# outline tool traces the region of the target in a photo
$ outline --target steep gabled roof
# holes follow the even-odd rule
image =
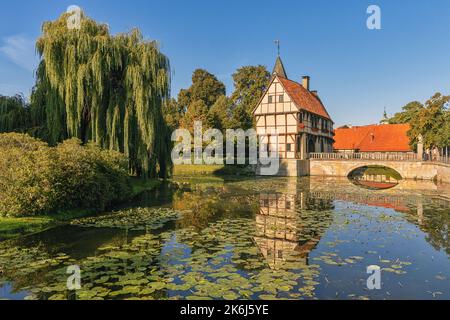
[[[275,74],[281,77],[287,78],[287,75],[284,66],[280,57],[277,57],[277,58],[273,71],[272,75],[273,74]]]
[[[299,108],[320,116],[329,120],[332,120],[319,98],[314,95],[314,94],[307,90],[300,84],[291,80],[278,76],[278,78],[286,91],[291,98],[297,106]]]
[[[348,128],[340,128],[335,130],[335,138],[334,149],[337,150],[358,150],[361,152],[407,152],[411,151],[410,140],[407,134],[410,129],[410,124],[386,124],[384,125],[373,125]]]

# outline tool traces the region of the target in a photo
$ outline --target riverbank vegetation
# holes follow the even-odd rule
[[[40,231],[52,225],[95,214],[123,202],[130,200],[141,192],[154,189],[160,184],[159,180],[151,179],[145,180],[128,176],[128,162],[125,156],[119,152],[101,149],[94,144],[82,145],[81,141],[74,139],[68,140],[54,147],[50,147],[47,143],[23,134],[9,133],[0,135],[0,204],[0,239],[13,237],[18,234],[25,234]]]
[[[32,216],[42,214],[55,213],[76,208],[85,209],[103,210],[108,206],[126,199],[131,195],[132,189],[128,179],[128,168],[127,159],[121,154],[114,151],[102,150],[93,144],[83,146],[80,141],[76,139],[68,140],[54,147],[50,147],[44,142],[26,135],[12,133],[0,135],[0,188],[2,192],[0,196],[0,216]]]

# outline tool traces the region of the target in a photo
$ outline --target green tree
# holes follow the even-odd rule
[[[80,30],[69,30],[67,26],[68,14],[64,14],[56,21],[44,23],[42,35],[37,41],[37,50],[42,59],[37,74],[37,86],[34,91],[34,99],[45,106],[46,123],[49,128],[51,140],[60,140],[66,136],[79,138],[84,143],[91,141],[104,148],[123,152],[129,159],[130,172],[145,177],[158,175],[165,177],[169,163],[169,131],[164,121],[162,110],[165,101],[169,98],[170,84],[170,70],[168,58],[159,52],[157,43],[153,41],[146,41],[137,29],[125,34],[111,35],[107,25],[97,23],[83,14]]]
[[[45,119],[45,110],[40,106],[36,107],[35,104],[31,104],[27,103],[22,95],[17,95],[12,97],[0,96],[0,133],[14,132],[25,133],[42,139],[47,140],[48,136],[48,132]]]
[[[184,111],[175,99],[169,99],[164,103],[163,108],[163,112],[164,118],[170,130],[172,131],[180,127],[181,120],[184,115]]]
[[[192,78],[192,85],[188,89],[184,89],[180,90],[178,97],[178,102],[183,110],[187,110],[191,104],[200,100],[209,108],[214,104],[219,97],[226,94],[225,85],[221,82],[212,74],[205,70],[201,69],[198,69],[194,71]]]
[[[12,97],[2,96],[0,94],[0,133],[7,132],[25,132],[30,126],[30,112],[29,107],[26,103],[24,97],[20,95],[17,95]]]
[[[416,118],[424,107],[421,102],[416,101],[414,101],[409,103],[402,108],[402,112],[397,113],[391,118],[386,121],[390,124],[402,124],[411,123],[412,120]]]
[[[230,120],[232,114],[231,110],[232,104],[232,100],[224,95],[219,97],[212,107],[209,109],[208,116],[208,123],[210,127],[218,129],[222,131],[231,127]]]
[[[209,127],[208,114],[209,110],[208,107],[203,100],[198,100],[192,103],[191,103],[187,111],[181,121],[181,127],[189,130],[193,135],[194,131],[194,124],[196,120],[202,122],[203,130],[207,129]]]
[[[450,100],[450,96],[444,96],[440,93],[437,93],[427,101],[424,106],[416,116],[410,120],[411,128],[410,132],[408,134],[413,144],[417,143],[417,136],[422,135],[425,147],[429,148],[434,147],[446,147],[449,134],[450,133],[442,131],[449,127],[448,104]]]
[[[235,89],[231,97],[231,99],[234,105],[233,116],[233,127],[239,127],[245,129],[251,128],[253,125],[253,119],[252,112],[269,84],[270,74],[264,66],[259,65],[257,66],[245,66],[240,68],[233,74],[234,86]]]

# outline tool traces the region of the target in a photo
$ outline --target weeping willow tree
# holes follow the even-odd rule
[[[41,116],[42,113],[40,108],[36,108],[25,101],[25,99],[22,95],[18,95],[10,97],[0,95],[0,133],[11,132],[27,133],[33,136],[43,139],[47,139],[47,132],[45,124],[45,117]]]
[[[17,95],[12,97],[2,96],[0,94],[0,133],[5,132],[24,132],[30,125],[30,116],[29,109],[22,95]]]
[[[168,58],[160,52],[157,43],[153,41],[146,41],[137,29],[125,34],[111,35],[107,25],[97,23],[82,13],[81,29],[69,29],[67,25],[68,14],[63,14],[58,20],[44,23],[42,33],[36,45],[41,61],[37,71],[37,83],[32,94],[32,104],[45,107],[36,107],[36,114],[44,116],[48,131],[49,143],[55,143],[66,138],[76,137],[85,142],[92,141],[103,148],[123,152],[128,156],[131,173],[144,177],[166,177],[170,166],[170,135],[162,114],[162,107],[170,95],[170,68]]]

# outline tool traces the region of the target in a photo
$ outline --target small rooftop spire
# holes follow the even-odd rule
[[[273,74],[275,74],[279,76],[287,79],[287,75],[283,64],[281,59],[278,55],[275,65],[275,66],[273,70]]]
[[[277,48],[277,58],[274,69],[273,70],[273,74],[287,79],[287,75],[280,57],[280,42],[279,40],[275,40],[274,43],[276,44]]]

